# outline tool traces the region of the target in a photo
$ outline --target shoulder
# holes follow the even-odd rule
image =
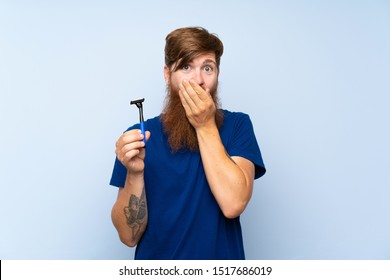
[[[220,129],[220,134],[225,146],[235,142],[234,139],[243,139],[254,134],[253,126],[248,114],[241,112],[234,112],[223,109],[223,123]]]
[[[159,114],[158,116],[156,116],[152,118],[146,120],[146,123],[149,124],[154,125],[159,124],[161,123],[161,119]]]
[[[251,121],[249,115],[243,112],[233,112],[225,109],[221,110],[223,111],[224,120],[223,125],[229,126],[233,125],[240,125],[243,123],[249,123],[250,125]]]
[[[152,118],[146,120],[145,125],[146,130],[148,130],[155,134],[157,132],[158,132],[162,131],[162,127],[161,118],[160,116],[156,116]]]
[[[224,109],[222,109],[223,113],[225,118],[237,119],[244,118],[249,118],[249,115],[247,113],[241,112],[237,112],[231,111]]]

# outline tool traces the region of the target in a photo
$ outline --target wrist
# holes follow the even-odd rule
[[[217,126],[216,126],[215,122],[213,122],[203,126],[198,127],[195,129],[198,136],[198,137],[201,136],[215,135],[219,133]]]
[[[129,172],[128,170],[125,183],[125,187],[131,187],[132,189],[132,186],[138,186],[143,185],[144,181],[144,172]]]
[[[135,181],[142,180],[144,179],[144,171],[135,172],[127,171],[127,178]]]

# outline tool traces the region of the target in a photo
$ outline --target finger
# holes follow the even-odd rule
[[[142,140],[146,137],[146,141],[150,140],[151,135],[151,131],[147,131],[145,132],[145,136],[141,134],[141,130],[136,130],[132,132],[127,132],[123,135],[121,137],[117,142],[116,145],[116,149],[120,152],[126,152],[129,150],[134,149],[138,149],[142,148],[146,145],[145,144]]]
[[[118,146],[116,149],[116,153],[118,157],[118,158],[122,158],[128,153],[134,150],[139,150],[143,148],[145,144],[141,141],[136,141],[138,142],[132,142],[128,144],[126,144],[122,146]]]
[[[131,129],[133,130],[129,130],[123,133],[122,136],[133,136],[142,135],[141,133],[143,132],[139,129]]]
[[[191,98],[186,90],[183,85],[180,85],[179,95],[181,100],[181,102],[187,114],[192,113],[197,107],[192,98]]]
[[[141,134],[141,130],[137,129],[127,131],[121,135],[117,142],[116,143],[116,149],[115,151],[118,157],[123,157],[124,154],[130,150],[134,149],[138,149],[143,146],[140,144],[142,143],[143,135]]]
[[[210,91],[207,87],[206,89],[202,88],[199,84],[198,85],[195,81],[191,80],[190,79],[189,83],[192,88],[197,94],[200,100],[204,101],[211,97],[210,92]]]
[[[203,90],[199,85],[196,91],[195,89],[189,81],[185,80],[183,80],[182,85],[185,91],[184,93],[187,93],[188,95],[191,99],[194,104],[198,106],[201,102],[201,100],[199,96]],[[193,82],[195,86],[197,84]]]
[[[133,130],[126,131],[126,132],[122,134],[116,143],[116,146],[122,146],[128,143],[134,142],[136,141],[140,141],[143,139],[143,135],[141,134],[141,130],[137,129],[133,129]]]
[[[135,150],[131,150],[121,155],[118,155],[118,158],[121,163],[125,166],[127,166],[130,161],[134,158],[138,156],[141,152],[141,151],[137,149]]]
[[[149,140],[151,136],[151,132],[149,131],[145,131],[146,142],[147,141]]]

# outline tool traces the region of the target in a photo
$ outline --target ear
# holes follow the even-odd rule
[[[170,71],[167,65],[164,65],[164,77],[166,84],[169,84],[170,78]]]

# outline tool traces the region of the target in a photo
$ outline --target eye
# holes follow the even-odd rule
[[[182,70],[186,71],[190,70],[190,66],[188,65],[183,65],[182,68]]]
[[[208,65],[204,66],[204,72],[205,70],[208,74],[209,73],[213,72],[214,68],[212,66]]]

